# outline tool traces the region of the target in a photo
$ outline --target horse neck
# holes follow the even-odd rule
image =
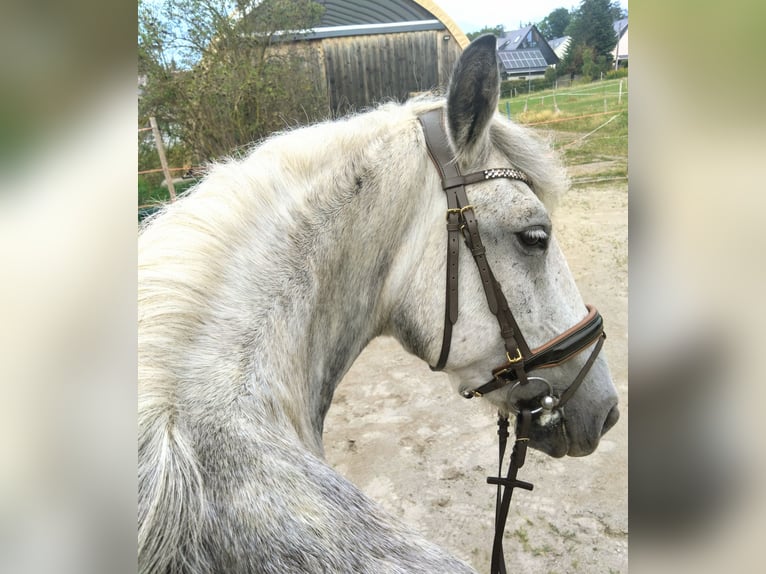
[[[195,234],[195,241],[214,243],[216,249],[180,248],[187,256],[206,259],[199,263],[205,277],[188,298],[198,307],[193,313],[201,318],[184,333],[175,333],[173,356],[183,353],[172,394],[173,400],[183,403],[182,411],[196,417],[227,416],[221,405],[241,404],[261,423],[295,431],[296,438],[317,454],[321,454],[323,422],[337,385],[366,344],[385,328],[394,303],[402,294],[406,277],[419,258],[415,250],[422,243],[422,216],[433,208],[433,198],[423,193],[426,151],[410,148],[417,143],[414,118],[394,125],[368,125],[386,118],[360,116],[335,130],[327,125],[281,136],[241,164],[226,165],[185,202],[212,203],[217,188],[241,189],[231,179],[251,181],[246,193],[226,198],[227,209],[198,208],[206,220],[195,223],[209,231]],[[358,132],[369,134],[366,138],[354,137],[353,147],[340,141]],[[312,157],[295,149],[328,150]],[[181,255],[186,274],[192,264]]]

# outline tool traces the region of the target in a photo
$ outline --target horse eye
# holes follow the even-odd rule
[[[535,226],[516,234],[520,242],[527,247],[533,247],[541,249],[546,249],[548,245],[549,236],[545,229],[540,226]]]

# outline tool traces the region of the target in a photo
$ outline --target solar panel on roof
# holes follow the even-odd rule
[[[522,69],[547,67],[547,63],[540,50],[527,50],[523,51],[513,51],[499,52],[498,54],[502,62],[507,69]]]

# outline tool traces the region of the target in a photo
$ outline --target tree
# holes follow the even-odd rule
[[[570,22],[571,18],[570,12],[565,8],[557,8],[551,12],[541,21],[536,26],[546,40],[552,40],[561,37],[565,35],[565,31]]]
[[[628,11],[622,7],[618,1],[614,1],[610,6],[610,14],[613,22],[623,19],[628,17]]]
[[[561,66],[568,72],[582,72],[584,49],[587,53],[588,71],[587,76],[596,77],[600,71],[604,71],[611,67],[612,57],[611,52],[616,44],[617,38],[613,28],[613,17],[615,13],[615,5],[606,0],[582,0],[578,8],[574,13],[565,33],[572,38],[568,49]]]
[[[586,45],[582,45],[581,54],[582,64],[581,69],[583,77],[589,80],[593,80],[598,75],[599,71],[597,63],[594,58],[594,52],[592,48]]]
[[[218,158],[284,127],[313,120],[327,115],[327,104],[321,88],[318,55],[308,44],[293,41],[318,23],[324,8],[313,0],[167,0],[159,12],[143,4],[139,4],[139,72],[146,80],[139,103],[141,122],[149,115],[155,115],[171,139],[187,147],[194,155],[195,162]]]
[[[548,66],[545,71],[544,76],[545,81],[551,85],[553,85],[557,78],[558,74],[556,68],[552,66]]]
[[[485,26],[481,30],[472,32],[465,33],[470,41],[472,41],[478,37],[487,34],[491,34],[497,37],[501,37],[505,32],[504,25],[500,24],[494,27]]]

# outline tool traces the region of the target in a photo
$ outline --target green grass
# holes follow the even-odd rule
[[[499,112],[506,114],[506,102],[510,103],[511,117],[521,123],[535,123],[552,119],[556,119],[553,115],[547,116],[545,114],[555,114],[559,117],[571,117],[597,113],[627,111],[628,99],[627,78],[574,85],[563,89],[555,90],[551,89],[511,98],[502,99],[499,104]],[[620,82],[623,83],[622,98],[619,93]],[[557,122],[557,124],[567,125],[569,122]],[[541,116],[536,119],[535,115]]]
[[[152,179],[139,175],[138,178],[138,203],[139,207],[155,205],[165,203],[170,201],[170,196],[168,188],[161,186],[155,182],[157,178]],[[198,182],[195,180],[191,180],[176,184],[174,188],[177,196],[181,194]]]
[[[573,184],[612,183],[616,180],[628,178],[627,154],[628,138],[628,101],[627,78],[577,85],[559,90],[547,90],[502,100],[499,105],[500,112],[506,114],[506,102],[510,102],[511,116],[514,121],[541,131],[552,140],[554,148],[558,150],[569,167],[587,166],[586,172],[573,177]],[[621,80],[623,84],[620,98],[620,84]]]
[[[616,178],[625,178],[628,174],[628,135],[627,112],[622,112],[616,117],[612,116],[602,117],[602,123],[596,126],[587,126],[588,130],[582,130],[581,134],[574,138],[568,137],[572,134],[559,131],[553,134],[554,146],[562,152],[565,163],[569,166],[589,166],[588,173],[580,178],[586,180],[600,178],[606,181]],[[605,126],[605,121],[615,118]],[[577,183],[577,177],[572,182]]]
[[[167,187],[162,187],[155,183],[157,178],[152,179],[139,175],[138,180],[138,221],[140,222],[160,209],[162,205],[170,201],[170,195]],[[195,180],[189,180],[175,185],[174,189],[177,197],[185,192],[198,182]]]
[[[565,541],[576,541],[577,537],[575,532],[570,530],[564,531],[560,530],[555,524],[549,521],[548,524],[549,529],[555,534],[561,538]]]

